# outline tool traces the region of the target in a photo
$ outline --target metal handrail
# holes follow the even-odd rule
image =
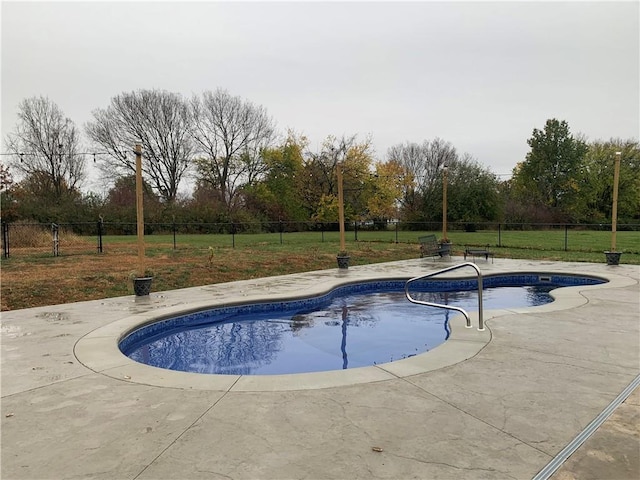
[[[465,310],[459,307],[446,305],[419,300],[412,297],[409,292],[409,285],[413,282],[435,276],[439,274],[465,267],[471,267],[476,271],[478,279],[478,306],[479,322],[478,331],[484,331],[482,292],[483,290],[482,275],[478,267],[474,263],[466,262],[461,264],[449,267],[421,276],[412,278],[407,281],[405,285],[405,296],[412,303],[440,308],[457,311],[463,314],[466,319],[466,327],[471,328],[471,321],[469,316]]]

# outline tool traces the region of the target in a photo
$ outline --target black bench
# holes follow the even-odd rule
[[[470,247],[466,246],[464,252],[464,259],[466,260],[468,255],[471,255],[475,261],[476,256],[480,257],[484,255],[486,262],[490,256],[493,264],[494,257],[494,253],[489,250],[489,244],[485,248],[479,247]]]
[[[439,244],[435,235],[428,235],[419,237],[418,238],[420,245],[420,253],[421,258],[426,256],[430,256],[434,257],[437,255],[441,257],[446,254],[449,254],[450,250],[450,246],[444,247]]]

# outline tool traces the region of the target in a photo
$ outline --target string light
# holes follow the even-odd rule
[[[67,154],[59,153],[64,156],[92,155],[95,163],[96,159],[96,155],[113,155],[113,152],[76,152]],[[0,153],[0,156],[10,156],[19,155],[21,163],[23,160],[25,155],[28,156],[41,156],[41,153],[21,152],[17,153]],[[124,157],[125,159],[127,155],[127,151],[123,150],[116,152]]]
[[[65,156],[93,155],[93,162],[96,163],[96,155],[109,155],[113,156],[114,152],[76,152],[78,153],[65,154]],[[5,156],[18,155],[20,158],[20,162],[23,163],[25,155],[30,156],[37,156],[42,155],[37,153],[20,152],[18,153],[0,153],[0,156]],[[494,173],[492,174],[498,177],[511,177],[514,175],[511,173]],[[400,177],[404,174],[400,174],[396,175],[379,175],[380,178],[395,178]],[[121,155],[123,159],[126,159],[128,151],[124,150],[116,152]],[[352,170],[348,168],[343,171],[349,174]],[[379,176],[374,174],[370,174],[373,176]],[[133,150],[130,152],[135,153]],[[355,170],[357,172],[359,170]]]

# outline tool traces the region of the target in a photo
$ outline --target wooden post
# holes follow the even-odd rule
[[[142,171],[142,148],[140,144],[135,144],[136,168],[136,203],[137,225],[138,260],[138,277],[145,277],[145,255],[144,232],[143,194]]]
[[[619,175],[621,155],[622,152],[619,151],[615,153],[614,177],[613,186],[613,195],[612,218],[612,227],[611,248],[611,252],[616,252],[616,242],[617,220],[618,187],[619,185]]]
[[[346,252],[345,239],[344,212],[343,180],[342,173],[342,168],[341,164],[337,164],[337,169],[338,193],[339,222],[340,236],[340,252]]]
[[[446,164],[443,167],[443,207],[442,212],[443,210],[442,229],[443,229],[442,234],[442,241],[447,241],[447,172],[448,168]]]

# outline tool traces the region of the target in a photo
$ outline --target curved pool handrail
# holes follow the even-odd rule
[[[409,285],[413,282],[425,279],[443,273],[465,267],[471,267],[476,271],[478,280],[478,306],[479,322],[478,331],[484,331],[482,292],[483,288],[482,275],[478,267],[474,263],[468,262],[449,267],[424,275],[409,279],[405,284],[405,296],[411,303],[457,311],[463,314],[466,320],[466,327],[471,329],[471,321],[467,312],[463,309],[459,307],[441,304],[419,300],[412,297],[409,291]]]

